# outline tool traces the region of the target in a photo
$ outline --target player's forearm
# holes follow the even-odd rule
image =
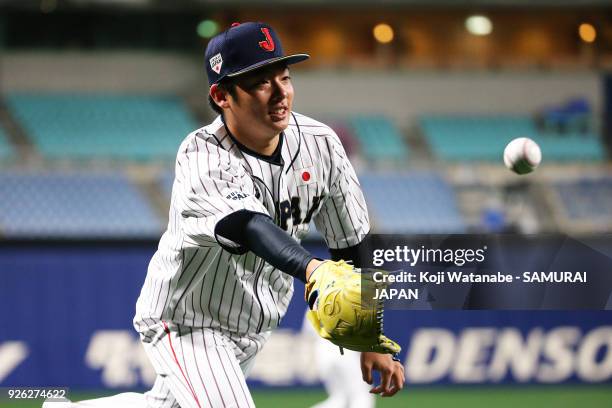
[[[330,248],[331,258],[333,261],[337,261],[342,260],[351,262],[353,266],[357,267],[361,267],[363,265],[362,260],[362,253],[364,253],[364,248],[366,244],[366,239],[364,238],[360,243],[354,246],[346,248],[340,249],[334,249]],[[324,261],[317,259],[312,259],[307,266],[306,271],[306,279],[308,280],[313,271]]]
[[[305,282],[307,278],[319,261],[283,230],[276,225],[268,216],[258,213],[241,212],[230,215],[218,223],[216,233],[237,243],[265,260],[276,268]]]
[[[368,253],[366,246],[367,244],[367,237],[365,237],[360,243],[354,246],[345,248],[337,249],[330,248],[331,258],[332,260],[337,261],[342,260],[351,262],[353,266],[358,267],[364,267],[365,265],[364,259],[362,259],[362,255]]]

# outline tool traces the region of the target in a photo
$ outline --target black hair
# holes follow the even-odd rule
[[[237,80],[241,76],[233,78],[226,77],[219,82],[218,87],[228,92],[231,97],[236,98],[236,87],[238,82]],[[218,114],[222,114],[224,110],[217,105],[209,94],[208,99],[210,107]],[[281,67],[284,69],[289,69],[288,64],[284,61],[280,61],[271,65]],[[263,69],[264,67],[257,69]],[[247,75],[246,73],[241,75]]]
[[[218,87],[228,92],[231,97],[236,98],[236,83],[229,78],[225,78],[220,82],[218,83]],[[208,101],[211,108],[214,111],[218,114],[223,114],[223,109],[219,106],[216,103],[212,98],[210,94],[208,96]]]

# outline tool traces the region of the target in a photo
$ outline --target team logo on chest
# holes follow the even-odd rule
[[[219,53],[210,58],[209,62],[212,70],[218,74],[220,73],[223,61],[222,57],[220,53]]]
[[[290,200],[285,200],[279,203],[280,217],[280,227],[287,232],[288,228],[288,222],[291,218],[293,226],[297,226],[299,224],[309,224],[314,214],[317,210],[324,199],[324,195],[313,196],[310,208],[306,211],[305,215],[302,211],[299,197],[291,197]]]

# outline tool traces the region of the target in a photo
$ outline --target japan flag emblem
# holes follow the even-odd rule
[[[316,183],[315,174],[315,170],[314,166],[310,166],[295,171],[296,182],[298,186],[305,186],[310,185]]]
[[[215,55],[209,60],[211,68],[214,72],[218,74],[220,73],[223,61],[222,57],[220,53],[219,53]]]

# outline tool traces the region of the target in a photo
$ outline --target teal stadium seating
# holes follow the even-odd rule
[[[361,152],[365,158],[371,161],[399,161],[404,159],[409,155],[409,150],[403,139],[402,134],[392,121],[384,116],[380,115],[372,115],[370,116],[357,116],[349,119],[349,123],[353,130],[355,135],[359,142]]]
[[[437,173],[429,172],[399,173],[393,172],[369,172],[360,175],[359,179],[365,195],[373,225],[373,230],[378,233],[421,233],[425,234],[440,233],[461,233],[466,231],[466,225],[459,211],[455,194],[451,186],[441,177]]]
[[[503,156],[503,151],[507,143],[517,137],[529,137],[536,141],[541,147],[544,161],[602,161],[605,157],[605,150],[598,135],[590,133],[561,133],[543,132],[538,129],[531,117],[525,116],[492,115],[488,116],[445,115],[443,116],[425,116],[421,118],[420,123],[422,131],[434,154],[439,158],[450,161],[499,161]]]
[[[15,157],[15,152],[12,146],[9,141],[5,131],[1,126],[0,129],[0,160],[6,160]]]
[[[69,93],[26,94],[8,94],[6,100],[9,108],[25,130],[43,156],[54,159],[59,158],[81,159],[104,158],[129,160],[173,159],[180,143],[187,134],[198,127],[178,97],[154,95],[85,94]]]
[[[163,228],[163,224],[144,194],[124,175],[119,173],[39,173],[2,172],[0,176],[0,233],[7,238],[139,238],[158,238]]]

